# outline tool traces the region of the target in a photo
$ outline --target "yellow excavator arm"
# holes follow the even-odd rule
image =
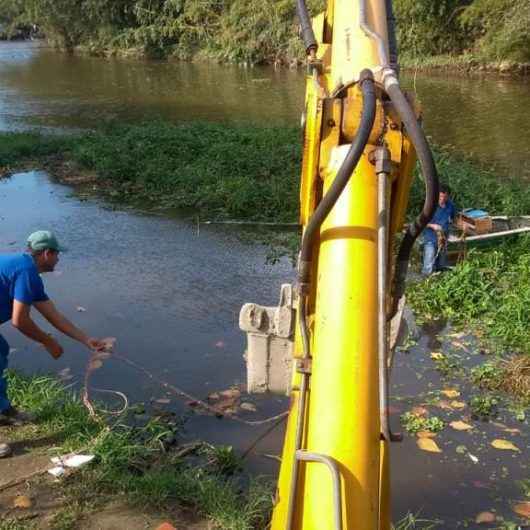
[[[389,327],[401,299],[412,245],[433,214],[438,196],[438,181],[432,156],[418,120],[419,112],[412,98],[404,94],[399,86],[391,0],[329,0],[325,12],[310,20],[304,0],[296,1],[308,58],[305,106],[303,117],[304,137],[300,200],[303,231],[295,299],[296,316],[290,390],[290,408],[271,528],[275,530],[390,530],[390,477],[389,444],[401,438],[391,432],[388,419]],[[418,157],[426,185],[426,198],[421,214],[409,225],[397,249],[393,245],[404,224],[414,166]],[[254,305],[248,312],[255,317]]]

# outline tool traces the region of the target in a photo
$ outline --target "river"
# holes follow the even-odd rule
[[[33,127],[56,130],[95,127],[106,121],[135,121],[148,119],[237,121],[262,125],[297,125],[300,120],[305,80],[302,71],[266,68],[248,68],[210,63],[174,63],[62,55],[38,43],[0,42],[0,130],[12,130]],[[451,146],[489,166],[498,169],[500,176],[508,175],[518,178],[530,178],[530,149],[527,141],[530,127],[530,85],[528,78],[516,79],[493,77],[434,75],[406,72],[403,76],[403,86],[415,89],[424,109],[425,127],[436,143]]]
[[[274,265],[266,264],[266,247],[242,241],[235,229],[212,226],[197,226],[187,218],[148,215],[134,210],[112,208],[96,200],[83,201],[43,172],[35,171],[0,180],[0,251],[21,251],[27,233],[44,226],[55,230],[70,250],[62,256],[56,273],[46,275],[47,290],[63,311],[94,335],[118,337],[116,349],[164,379],[200,397],[245,382],[244,337],[238,330],[238,310],[245,301],[276,304],[280,283],[294,279],[291,264],[285,259]],[[21,130],[38,127],[51,132],[85,129],[111,119],[135,121],[157,117],[174,120],[199,119],[293,125],[298,122],[304,83],[301,73],[286,70],[246,69],[206,64],[175,64],[66,56],[26,43],[0,43],[0,130]],[[511,502],[519,496],[515,481],[528,477],[528,463],[517,452],[495,452],[489,445],[490,438],[511,436],[525,455],[529,436],[508,434],[491,424],[483,424],[469,433],[446,430],[438,439],[443,451],[440,455],[419,451],[413,435],[393,447],[394,514],[396,519],[409,511],[445,521],[441,528],[456,528],[472,521],[478,512],[493,509],[509,519]],[[426,111],[426,128],[437,142],[448,143],[498,167],[500,175],[529,175],[526,159],[529,116],[519,110],[530,102],[529,86],[516,81],[418,76],[415,82]],[[393,422],[398,429],[398,415],[433,398],[429,393],[445,385],[425,351],[455,349],[438,329],[423,334],[418,345],[397,358],[394,374]],[[75,342],[65,339],[66,354],[57,362],[5,325],[2,330],[13,348],[12,365],[29,372],[50,371],[56,374],[66,369],[79,383],[86,365],[86,353]],[[167,409],[179,413],[187,406],[132,369],[110,358],[94,376],[95,386],[124,391],[133,402],[145,402],[149,411],[154,399],[171,398]],[[198,436],[244,450],[265,427],[255,428],[196,414],[185,425],[188,438]],[[254,473],[275,473],[277,464],[261,455],[281,452],[282,433],[280,428],[258,445],[248,465]],[[252,397],[258,413],[245,413],[250,420],[281,412],[288,405],[283,398]],[[471,366],[479,360],[479,355],[464,353],[463,362]],[[458,412],[438,411],[447,421],[461,418]],[[501,420],[516,429],[512,418],[508,415]]]

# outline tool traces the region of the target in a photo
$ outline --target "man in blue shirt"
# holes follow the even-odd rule
[[[446,241],[451,223],[454,219],[456,211],[453,203],[449,198],[450,189],[442,184],[439,189],[439,197],[438,206],[430,222],[425,229],[423,235],[424,246],[423,249],[423,263],[422,274],[429,275],[436,271],[443,270],[447,265],[447,256]]]
[[[0,325],[10,320],[15,328],[31,339],[39,343],[56,359],[62,355],[63,349],[54,337],[40,329],[30,316],[30,312],[32,305],[58,330],[81,343],[91,350],[104,348],[102,342],[88,336],[59,312],[46,294],[40,274],[53,271],[59,259],[59,253],[63,250],[53,233],[48,231],[37,231],[30,235],[27,242],[27,253],[0,256]],[[9,345],[0,333],[0,424],[12,422],[20,414],[11,404],[7,396],[7,383],[4,372],[8,365]],[[11,453],[8,444],[0,444],[0,457],[7,456]]]

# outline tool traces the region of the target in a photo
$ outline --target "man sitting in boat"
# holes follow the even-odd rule
[[[434,272],[444,270],[447,266],[447,239],[450,225],[454,220],[456,211],[453,202],[449,199],[450,191],[448,186],[444,185],[440,185],[438,206],[436,211],[430,222],[424,230],[423,239],[424,243],[423,248],[423,263],[422,274],[428,276]]]

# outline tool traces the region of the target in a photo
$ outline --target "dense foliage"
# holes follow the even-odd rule
[[[507,244],[488,251],[471,253],[466,260],[442,278],[435,276],[423,282],[412,285],[408,292],[408,299],[417,313],[426,318],[449,318],[453,323],[472,328],[481,332],[495,350],[530,354],[530,346],[528,340],[528,323],[530,319],[530,237],[521,237],[517,243]]]
[[[530,61],[530,38],[528,30],[530,26],[530,0],[395,0],[398,36],[402,50],[407,56],[422,57],[448,53],[474,52],[479,58],[497,61],[505,60]]]
[[[302,50],[298,40],[294,0],[41,0],[0,0],[0,26],[15,27],[38,25],[50,41],[69,51],[80,45],[94,53],[113,53],[127,50],[150,56],[189,59],[198,55],[218,60],[249,64],[262,63],[290,63],[302,57]],[[419,58],[447,53],[454,54],[470,52],[485,60],[530,61],[530,45],[528,28],[530,24],[530,0],[394,0],[400,47],[406,57]],[[326,0],[308,0],[308,5],[313,15],[323,8]]]
[[[394,4],[395,14],[397,21],[397,35],[401,50],[411,55],[427,56],[460,51],[469,43],[469,37],[460,31],[459,14],[470,2],[465,0],[396,0]]]

